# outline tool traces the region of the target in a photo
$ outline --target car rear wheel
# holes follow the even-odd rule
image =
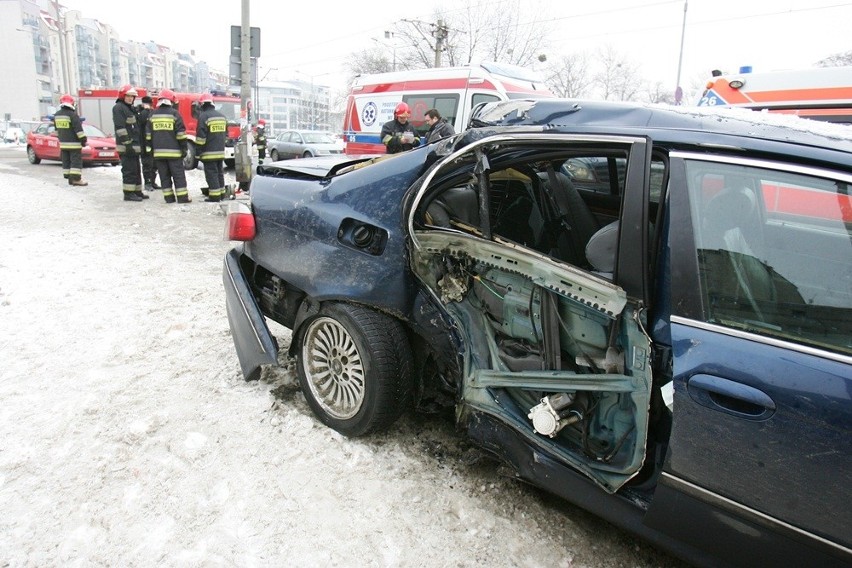
[[[279,160],[279,156],[278,151],[273,149],[270,154],[271,161],[273,161],[274,162]]]
[[[387,428],[401,415],[410,398],[412,357],[403,327],[398,321],[388,316],[360,306],[333,303],[324,305],[317,316],[303,325],[297,355],[297,364],[300,386],[311,409],[323,423],[346,436],[356,437]]]
[[[312,153],[309,151],[305,151],[302,156],[302,158],[306,158],[313,157]]]
[[[28,161],[32,164],[38,164],[42,161],[37,156],[33,147],[28,145],[27,149],[27,153]]]

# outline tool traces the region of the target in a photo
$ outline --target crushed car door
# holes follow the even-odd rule
[[[460,413],[486,413],[510,425],[535,447],[585,474],[608,492],[614,492],[639,472],[644,462],[651,386],[650,343],[643,329],[640,305],[616,284],[613,258],[596,266],[586,252],[594,239],[609,239],[606,249],[615,256],[619,208],[591,210],[578,195],[571,176],[570,161],[578,156],[618,154],[628,167],[628,183],[643,188],[647,156],[644,138],[529,134],[488,137],[457,152],[427,176],[414,201],[409,218],[412,269],[454,319],[464,339],[464,370],[460,382]]]

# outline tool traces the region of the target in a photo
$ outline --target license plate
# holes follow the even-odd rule
[[[99,152],[99,157],[114,157],[115,153],[113,152]]]

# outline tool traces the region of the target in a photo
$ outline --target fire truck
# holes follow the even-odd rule
[[[97,126],[106,133],[113,133],[112,109],[118,97],[118,89],[79,89],[77,113],[89,123]],[[225,151],[225,163],[227,167],[233,167],[235,162],[235,148],[240,136],[240,97],[220,91],[211,91],[215,107],[228,119],[228,127]],[[187,137],[194,142],[197,126],[198,100],[202,93],[176,92],[177,108],[185,124]],[[197,167],[197,160],[195,146],[192,142],[188,147],[187,155],[184,160],[186,167],[191,170]],[[158,101],[158,91],[148,91],[143,88],[137,88],[137,104],[145,94],[151,96],[155,109]]]
[[[712,80],[708,82],[697,106],[714,106],[741,107],[772,112],[791,114],[829,122],[852,123],[852,66],[752,73],[750,67],[741,67],[738,73],[726,75],[714,70]]]

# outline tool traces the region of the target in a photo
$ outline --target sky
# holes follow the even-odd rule
[[[827,56],[852,50],[848,26],[852,18],[852,2],[821,0],[609,0],[605,2],[580,0],[522,0],[518,21],[522,25],[552,27],[552,41],[545,53],[550,60],[584,51],[593,55],[600,49],[611,48],[626,55],[647,81],[675,89],[678,77],[685,91],[702,86],[714,68],[736,73],[740,66],[751,66],[755,72],[808,67]],[[444,0],[422,0],[416,3],[384,0],[320,4],[283,2],[279,0],[250,0],[250,25],[261,28],[260,77],[281,80],[299,79],[343,90],[349,75],[345,65],[350,54],[376,47],[384,32],[403,19],[435,22],[438,9],[449,17],[470,6],[516,6],[515,0],[468,0],[464,8]],[[240,25],[242,1],[171,2],[166,11],[153,7],[147,11],[122,3],[97,0],[63,0],[63,5],[113,26],[124,40],[154,41],[182,52],[193,51],[215,68],[227,70],[230,51],[230,25]]]

